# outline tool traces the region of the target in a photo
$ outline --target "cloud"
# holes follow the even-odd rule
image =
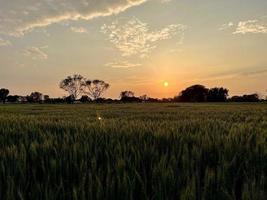
[[[133,63],[131,63],[127,61],[119,61],[115,62],[107,63],[106,66],[113,68],[130,68],[137,67],[141,66],[141,64]]]
[[[222,31],[229,29],[232,29],[233,32],[231,33],[236,34],[244,34],[242,35],[249,34],[266,34],[267,32],[267,27],[266,16],[264,16],[257,19],[253,19],[244,21],[240,21],[237,23],[230,22],[222,25],[220,25],[222,26],[218,29]]]
[[[109,25],[104,24],[101,28],[101,32],[107,35],[110,42],[121,52],[123,57],[127,57],[137,55],[142,58],[147,57],[150,52],[157,47],[157,42],[169,39],[176,35],[180,32],[182,33],[186,30],[187,26],[180,24],[173,24],[166,27],[160,30],[156,31],[151,31],[149,25],[142,22],[136,18],[134,18],[123,24],[121,26],[117,20]]]
[[[239,34],[256,33],[267,33],[267,23],[261,22],[260,21],[255,19],[255,20],[240,21],[238,24],[238,25],[235,32],[232,33],[234,34]]]
[[[49,26],[49,25],[60,22],[70,20],[89,20],[97,17],[106,16],[117,14],[126,10],[131,7],[140,5],[148,0],[145,0],[77,0],[44,0],[40,1],[32,0],[27,0],[13,1],[15,0],[6,1],[2,0],[4,1],[0,1],[0,6],[1,10],[0,15],[0,33],[15,36],[21,36],[30,31],[37,28]]]
[[[240,73],[240,75],[249,77],[253,77],[263,75],[267,73],[267,67],[263,68],[254,70],[247,71]]]
[[[171,0],[159,0],[163,3],[167,3],[173,1]]]
[[[1,38],[0,39],[0,47],[10,46],[11,44],[11,42],[7,40],[5,40]]]
[[[44,60],[48,59],[48,55],[41,49],[46,48],[48,47],[30,47],[28,48],[24,51],[24,55],[27,56],[31,57],[34,60],[39,59]]]
[[[242,71],[240,70],[236,70],[228,71],[220,73],[215,74],[211,74],[207,77],[194,79],[195,80],[189,80],[193,82],[210,81],[224,80],[231,79],[235,79],[243,77],[248,77],[252,78],[265,75],[266,73],[267,75],[267,68],[265,67],[250,67],[252,68],[243,69]]]
[[[70,30],[76,33],[88,33],[87,29],[86,29],[83,27],[73,27],[69,28],[72,29]]]
[[[225,30],[230,28],[234,26],[234,23],[232,22],[228,22],[230,23],[224,24],[218,29],[221,30]]]

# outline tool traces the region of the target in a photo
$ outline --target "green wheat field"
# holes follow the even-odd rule
[[[45,199],[49,200],[56,199],[115,199],[140,200],[145,199],[222,200],[226,199],[263,200],[267,199],[267,104],[174,104],[122,104],[100,105],[93,104],[81,105],[0,105],[0,199]]]

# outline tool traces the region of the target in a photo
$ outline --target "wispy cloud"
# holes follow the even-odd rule
[[[235,32],[232,34],[239,34],[256,33],[267,33],[267,23],[261,22],[259,20],[253,19],[255,20],[251,20],[243,21],[239,22]]]
[[[20,0],[19,2],[12,0],[10,1],[1,1],[0,4],[1,9],[0,16],[0,33],[8,34],[15,36],[22,36],[27,32],[39,27],[45,27],[50,25],[56,23],[69,20],[77,20],[81,19],[85,20],[89,20],[97,17],[106,16],[117,14],[126,10],[131,7],[140,5],[148,0],[145,0],[77,0],[45,0],[41,1],[31,0]]]
[[[131,63],[128,61],[119,61],[115,62],[111,62],[106,64],[106,66],[113,68],[125,68],[123,69],[137,67],[141,66],[141,64],[135,63]]]
[[[109,25],[103,25],[100,31],[108,36],[109,41],[114,44],[115,47],[121,52],[123,57],[132,56],[137,55],[142,58],[146,57],[151,51],[157,47],[157,42],[169,39],[176,35],[179,32],[184,32],[187,27],[181,24],[173,24],[166,27],[160,30],[155,31],[151,31],[149,26],[145,23],[136,18],[133,18],[126,23],[121,25],[117,20]]]
[[[249,77],[251,78],[266,75],[267,73],[267,67],[263,68],[263,67],[256,68],[258,67],[253,67],[256,69],[251,68],[243,69],[242,71],[240,70],[237,71],[237,70],[230,71],[218,73],[209,75],[208,77],[199,78],[192,80],[189,81],[192,82],[190,81],[194,82],[209,81],[226,80],[231,79],[236,79],[242,77]]]
[[[0,39],[0,47],[9,46],[11,45],[11,42],[7,40],[5,40],[1,38]]]
[[[241,74],[239,75],[251,77],[262,75],[267,73],[267,67],[258,69],[254,70],[250,70],[239,73]]]
[[[221,26],[219,29],[220,30],[225,30],[230,28],[234,26],[234,23],[232,22],[227,23],[222,25]]]
[[[173,1],[171,0],[159,0],[163,3],[167,3]]]
[[[72,31],[76,33],[88,33],[87,29],[83,27],[72,27],[70,28],[71,30]]]
[[[236,23],[230,22],[226,24],[224,24],[218,29],[222,31],[224,30],[231,29],[232,29],[233,32],[231,33],[236,34],[244,34],[242,35],[249,34],[266,34],[267,32],[267,21],[263,19],[266,17],[260,17],[262,18],[249,20],[244,21],[240,21]]]
[[[44,60],[48,59],[48,56],[42,49],[47,47],[30,47],[24,50],[24,55],[27,56],[31,57],[34,60],[39,59]]]

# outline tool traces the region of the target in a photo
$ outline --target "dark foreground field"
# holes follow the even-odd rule
[[[267,199],[267,105],[260,104],[126,104],[124,105],[10,105],[0,106],[0,199],[76,199],[80,200],[87,199],[131,199],[135,200],[148,199],[187,199],[220,200],[226,199],[263,200]]]

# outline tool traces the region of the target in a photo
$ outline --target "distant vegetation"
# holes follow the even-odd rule
[[[53,104],[60,103],[84,103],[95,102],[100,103],[139,102],[254,102],[267,101],[267,96],[266,99],[261,99],[258,94],[247,94],[240,96],[234,96],[229,98],[228,94],[229,90],[223,87],[207,88],[202,85],[194,85],[187,88],[181,92],[173,98],[165,98],[161,99],[148,97],[147,95],[144,95],[137,97],[133,91],[121,91],[119,98],[121,99],[117,100],[103,98],[103,94],[110,88],[110,84],[102,80],[90,80],[80,75],[75,74],[77,75],[69,76],[60,82],[59,87],[68,93],[68,96],[60,98],[52,98],[39,92],[32,92],[29,96],[11,95],[8,96],[9,90],[4,88],[0,89],[0,100],[4,103],[49,103]]]

